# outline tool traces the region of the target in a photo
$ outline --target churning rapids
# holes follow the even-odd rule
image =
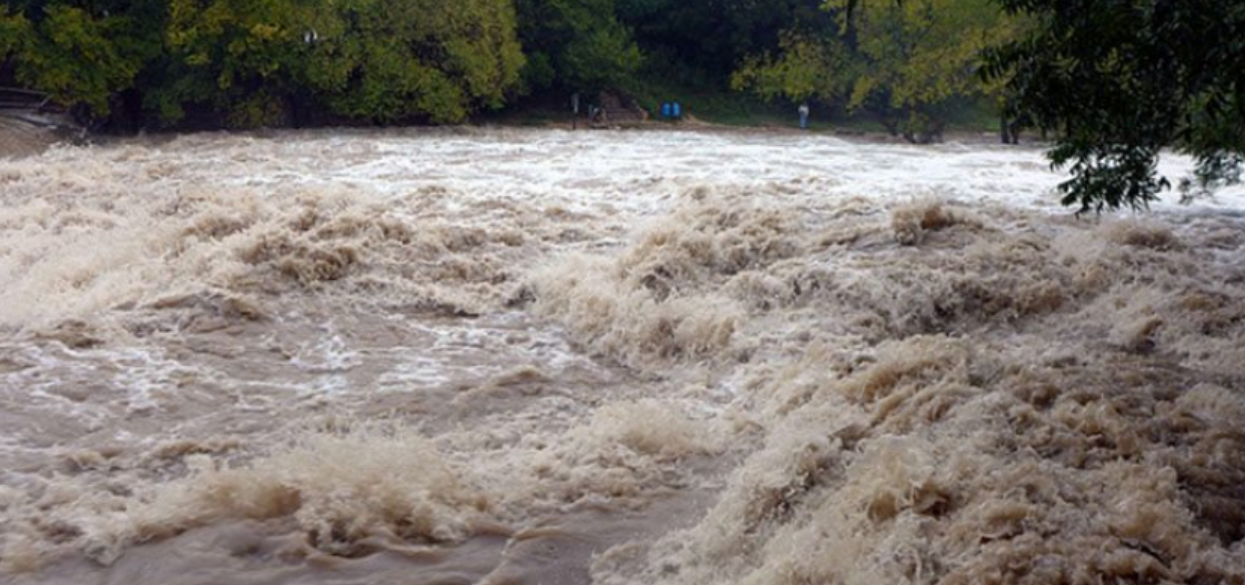
[[[0,161],[0,584],[665,584],[672,585],[1245,583],[1245,192],[1236,189],[1189,207],[1161,204],[1148,214],[1076,218],[1052,206],[1058,181],[1036,149],[957,144],[921,148],[775,133],[579,133],[538,130],[334,131],[139,139]],[[1176,175],[1189,162],[1172,158],[1163,167]]]

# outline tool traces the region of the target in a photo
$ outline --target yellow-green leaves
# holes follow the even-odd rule
[[[507,92],[516,86],[524,58],[515,36],[515,16],[510,0],[460,0],[452,4],[438,0],[170,0],[166,44],[175,61],[170,69],[175,81],[160,88],[148,99],[173,120],[183,115],[185,104],[198,104],[227,113],[226,122],[237,127],[278,124],[291,115],[289,103],[301,103],[332,114],[383,123],[405,120],[424,120],[442,123],[460,122],[479,107],[500,107]]]
[[[883,3],[858,11],[854,24],[858,39],[860,54],[866,62],[865,76],[876,78],[873,86],[889,89],[890,106],[908,109],[936,103],[956,95],[972,95],[984,90],[975,73],[981,50],[1006,40],[1012,29],[1005,16],[988,0],[909,0],[899,5]]]
[[[515,35],[515,15],[509,0],[461,0],[452,4],[436,0],[373,0],[354,2],[344,0],[318,16],[318,22],[307,24],[317,37],[306,46],[304,78],[312,91],[323,97],[331,110],[340,114],[382,122],[421,118],[440,123],[459,122],[478,107],[499,107],[508,91],[516,86],[524,59]]]
[[[811,98],[832,99],[843,92],[847,85],[849,63],[847,50],[838,39],[833,37],[817,38],[790,33],[783,35],[780,44],[780,51],[777,55],[767,54],[746,58],[742,65],[731,77],[731,88],[737,90],[751,90],[768,100],[782,96],[798,101]]]
[[[817,33],[787,33],[782,39],[777,55],[766,54],[747,58],[732,77],[732,88],[751,90],[767,98],[784,97],[794,100],[813,98],[842,105],[849,111],[865,110],[913,138],[938,133],[942,109],[953,100],[970,100],[995,90],[997,84],[985,85],[975,73],[982,50],[1011,38],[1014,33],[1013,21],[994,6],[991,0],[910,0],[859,5],[852,0],[826,0],[822,8],[834,14],[834,25]]]
[[[29,21],[20,13],[15,13],[8,7],[0,8],[0,62],[29,41],[31,30]]]
[[[76,7],[54,4],[45,7],[36,25],[22,15],[8,12],[0,13],[0,58],[9,53],[16,58],[18,81],[49,93],[58,101],[68,104],[79,102],[87,104],[97,111],[106,113],[109,109],[109,99],[113,93],[130,85],[149,55],[151,46],[143,42],[136,22],[123,16],[96,15]]]

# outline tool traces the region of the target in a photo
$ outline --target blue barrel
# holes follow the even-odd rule
[[[661,116],[664,118],[670,118],[672,115],[672,105],[668,102],[663,102],[661,106]]]
[[[681,118],[681,105],[677,101],[672,104],[672,116],[677,119],[677,118]]]

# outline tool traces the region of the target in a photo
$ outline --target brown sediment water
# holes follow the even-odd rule
[[[0,111],[0,158],[28,156],[43,151],[58,141],[61,137],[58,132],[50,128],[34,124],[19,117],[5,115],[5,111]]]
[[[955,144],[923,149],[794,135],[564,132],[530,130],[336,131],[209,134],[57,149],[0,165],[0,583],[791,583],[1244,583],[1245,562],[1245,199],[1235,190],[1192,208],[1161,205],[1148,215],[1078,218],[1045,206],[1057,181],[1036,150]]]

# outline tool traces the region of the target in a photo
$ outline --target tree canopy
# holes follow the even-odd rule
[[[828,0],[827,5],[843,14],[844,29],[855,42],[857,64],[852,70],[851,92],[848,108],[870,107],[886,120],[902,125],[903,133],[914,141],[923,142],[942,132],[942,112],[951,101],[975,98],[995,92],[995,87],[981,83],[976,74],[982,50],[1010,38],[1014,31],[1013,22],[992,4],[992,0],[908,0],[900,4],[885,4],[857,13],[855,18],[847,18],[850,0]]]
[[[1049,155],[1056,166],[1069,166],[1073,177],[1061,185],[1064,204],[1079,205],[1082,211],[1127,207],[1144,208],[1171,184],[1156,172],[1161,149],[1169,147],[1196,157],[1197,169],[1182,187],[1188,195],[1238,180],[1245,146],[1245,1],[1230,0],[998,0],[1010,13],[1027,15],[1032,21],[1032,32],[992,52],[985,72],[990,79],[1008,79],[1012,116],[1026,116],[1035,126],[1054,133],[1057,141]]]
[[[860,10],[855,0],[826,0],[821,9],[835,17],[819,30],[789,30],[781,39],[777,52],[748,56],[732,78],[733,87],[751,90],[767,98],[782,97],[797,101],[813,98],[828,103],[842,103],[849,111],[865,110],[897,134],[902,134],[917,143],[936,139],[945,124],[946,110],[953,105],[996,93],[998,83],[983,83],[977,74],[981,51],[1009,39],[1015,34],[1015,22],[989,0],[907,0],[903,2],[878,2]]]
[[[642,55],[629,30],[615,17],[616,10],[614,0],[515,0],[520,22],[519,30],[521,41],[528,55],[528,65],[524,72],[524,79],[529,89],[589,90],[626,85],[642,64]]]
[[[0,58],[12,57],[17,81],[27,86],[51,93],[64,103],[83,103],[102,113],[108,113],[110,96],[132,85],[143,66],[160,50],[159,26],[153,24],[151,16],[160,10],[158,0],[139,0],[128,2],[103,0],[87,6],[31,0],[16,0],[0,11]]]
[[[524,95],[627,90],[657,78],[715,91],[731,87],[786,104],[809,100],[836,110],[867,115],[914,141],[935,140],[952,112],[995,107],[1014,125],[1023,122],[1053,136],[1052,161],[1072,172],[1062,187],[1065,203],[1089,210],[1145,206],[1172,185],[1157,173],[1157,158],[1166,147],[1194,156],[1198,168],[1180,187],[1190,196],[1239,180],[1245,146],[1245,0],[613,0],[160,0],[9,0],[0,10],[0,83],[43,91],[97,120],[131,116],[143,121],[119,127],[198,125],[241,127],[296,124],[303,119],[352,123],[461,122],[476,112],[504,107]]]
[[[717,92],[732,86],[772,99],[811,100],[871,113],[896,128],[939,125],[939,108],[949,101],[975,99],[983,86],[971,77],[971,56],[994,32],[989,23],[1000,14],[984,0],[912,0],[907,7],[890,7],[849,23],[841,18],[852,2],[841,0],[470,0],[454,3],[430,0],[12,0],[0,15],[0,80],[48,92],[62,103],[83,105],[95,118],[114,116],[118,105],[164,127],[186,123],[246,127],[295,123],[309,110],[321,119],[383,123],[406,121],[457,123],[478,110],[498,108],[524,94],[587,92],[610,89],[626,92],[650,79],[665,78]],[[982,34],[955,35],[956,19]]]
[[[60,103],[85,105],[95,117],[108,116],[117,97],[124,92],[139,93],[143,107],[164,124],[178,124],[191,109],[218,114],[226,126],[247,127],[285,124],[295,104],[311,104],[330,115],[382,123],[403,120],[459,122],[475,109],[500,107],[509,93],[516,91],[524,57],[517,38],[515,8],[510,0],[463,0],[453,3],[429,0],[25,0],[0,11],[0,60],[8,62],[14,82],[49,93]]]

